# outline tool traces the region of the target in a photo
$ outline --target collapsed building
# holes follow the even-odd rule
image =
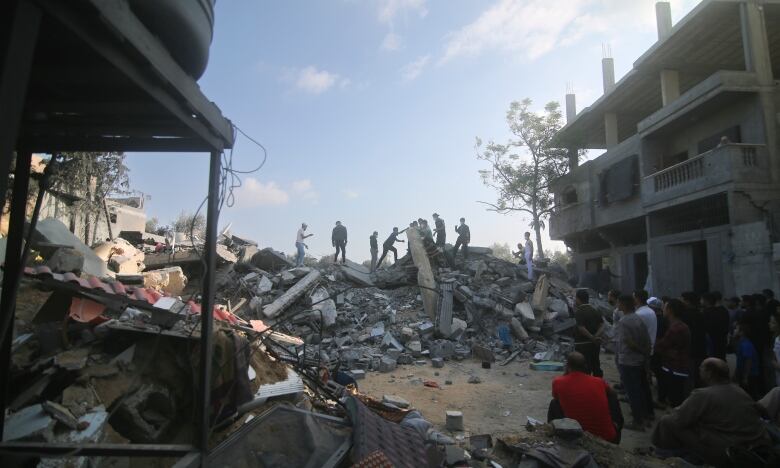
[[[763,288],[778,289],[780,278],[780,141],[778,137],[780,101],[780,5],[774,2],[704,0],[673,27],[669,3],[656,3],[658,41],[635,61],[630,71],[616,83],[612,57],[602,59],[604,94],[583,111],[576,113],[574,94],[566,95],[567,123],[556,137],[573,154],[582,149],[607,151],[578,167],[576,156],[570,159],[571,170],[553,185],[556,207],[550,221],[550,237],[564,241],[573,252],[578,276],[587,283],[627,290],[646,287],[656,295],[678,295],[684,291],[720,291],[727,295],[752,293]]]

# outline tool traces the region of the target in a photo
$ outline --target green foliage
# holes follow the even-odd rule
[[[497,243],[493,243],[490,247],[493,252],[493,256],[500,259],[506,260],[511,262],[515,262],[518,260],[512,255],[512,251],[508,243],[502,243],[504,244]]]
[[[85,226],[82,240],[86,243],[90,244],[90,236],[94,238],[94,232],[90,232],[91,227],[90,220],[93,216],[96,220],[104,210],[104,199],[109,196],[129,193],[129,170],[124,163],[125,154],[112,152],[106,153],[78,152],[60,154],[61,159],[52,177],[51,184],[52,189],[80,197],[82,201],[78,203],[76,209],[85,216]]]
[[[159,222],[157,217],[153,217],[148,219],[147,220],[145,226],[145,232],[150,233],[156,233],[159,227],[159,225],[158,227]]]
[[[573,259],[570,252],[566,251],[551,251],[547,250],[549,251],[545,251],[545,257],[549,259],[551,264],[556,264],[565,270],[566,270],[567,265],[573,261]]]
[[[512,102],[506,116],[506,120],[513,137],[505,143],[498,143],[491,141],[484,145],[481,139],[476,139],[477,158],[488,163],[489,168],[479,171],[484,184],[497,192],[497,199],[495,203],[483,202],[489,210],[504,214],[515,212],[523,212],[529,214],[531,218],[530,226],[536,233],[536,243],[535,250],[539,255],[542,251],[541,232],[553,208],[553,195],[550,190],[551,182],[567,172],[568,164],[568,150],[556,147],[553,137],[563,127],[562,116],[558,102],[551,102],[546,105],[542,114],[531,110],[532,101],[527,98],[519,102]]]
[[[196,215],[183,210],[173,222],[172,226],[174,231],[177,232],[183,233],[188,236],[203,238],[205,234],[206,223],[206,219],[204,215],[200,213]]]

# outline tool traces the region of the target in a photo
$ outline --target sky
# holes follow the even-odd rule
[[[479,201],[495,201],[496,194],[482,184],[478,171],[488,167],[476,158],[475,139],[502,142],[510,137],[505,118],[510,102],[528,97],[540,111],[549,100],[563,103],[567,85],[574,89],[580,111],[602,95],[601,61],[605,43],[611,48],[618,80],[657,38],[654,0],[337,0],[310,2],[219,0],[216,5],[214,34],[208,67],[199,84],[206,96],[217,104],[228,119],[267,148],[268,160],[259,172],[241,176],[241,186],[233,189],[233,206],[225,206],[220,215],[220,229],[230,224],[232,233],[291,254],[301,221],[309,224],[309,253],[317,257],[332,253],[330,234],[337,219],[349,229],[348,257],[360,262],[369,257],[368,236],[377,229],[381,242],[395,226],[406,227],[411,220],[438,212],[447,223],[448,239],[454,241],[454,225],[464,216],[471,229],[472,245],[517,244],[528,229],[529,218],[521,214],[503,215],[487,211]],[[182,211],[194,213],[207,193],[208,156],[204,154],[129,154],[127,160],[132,188],[148,195],[146,214],[167,225]],[[239,134],[233,153],[233,169],[248,170],[260,165],[263,150]],[[671,0],[674,23],[697,5],[697,0]],[[565,250],[563,242],[551,241],[545,230],[543,237],[544,250]]]

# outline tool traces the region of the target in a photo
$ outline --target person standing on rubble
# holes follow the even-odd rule
[[[465,218],[460,218],[460,225],[455,227],[455,231],[459,234],[454,247],[452,256],[454,260],[455,256],[456,257],[458,250],[461,245],[463,246],[463,255],[465,260],[468,256],[468,245],[470,242],[470,231],[469,226],[465,224]]]
[[[339,251],[341,251],[342,257],[342,264],[345,263],[345,250],[347,242],[347,231],[346,227],[342,225],[341,221],[337,221],[335,226],[332,231],[332,245],[336,248],[336,252],[334,258],[334,262],[337,262],[338,260]]]
[[[587,373],[596,377],[602,377],[603,373],[600,364],[600,351],[602,335],[604,330],[604,326],[601,313],[592,306],[589,302],[589,295],[587,289],[578,289],[575,294],[575,302],[576,306],[575,317],[577,326],[576,331],[577,340],[575,344],[575,350],[583,355],[585,359]]]
[[[304,242],[305,239],[314,235],[315,234],[305,234],[306,229],[308,227],[306,223],[302,223],[301,228],[298,230],[295,244],[297,250],[296,267],[302,267],[304,264],[305,251],[308,247]]]
[[[533,281],[533,259],[534,245],[532,239],[531,241],[530,232],[525,232],[524,235],[525,239],[524,252],[524,257],[526,262],[527,274],[529,281]]]
[[[377,264],[378,250],[378,244],[377,240],[378,236],[378,232],[374,231],[370,238],[371,265],[370,271],[373,272],[376,268]]]
[[[423,240],[427,239],[431,242],[429,243],[434,243],[433,234],[432,230],[431,230],[427,221],[428,220],[422,219],[421,222],[420,230],[423,238]]]
[[[394,262],[397,262],[398,258],[397,254],[397,250],[394,246],[395,242],[404,242],[406,241],[396,238],[400,233],[397,227],[393,227],[393,231],[383,244],[383,252],[376,265],[381,265],[384,259],[388,252],[392,251],[394,255]]]
[[[445,224],[444,220],[440,217],[438,213],[433,213],[432,217],[433,217],[435,225],[434,232],[436,236],[436,246],[444,248],[446,240],[446,231]]]

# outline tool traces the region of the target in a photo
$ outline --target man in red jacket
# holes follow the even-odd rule
[[[605,381],[601,378],[588,375],[586,361],[583,355],[578,352],[568,354],[564,375],[553,380],[552,387],[552,393],[553,399],[548,410],[548,422],[554,419],[569,418],[578,421],[584,430],[609,442],[619,443],[623,422],[623,418],[617,398],[614,392]]]

